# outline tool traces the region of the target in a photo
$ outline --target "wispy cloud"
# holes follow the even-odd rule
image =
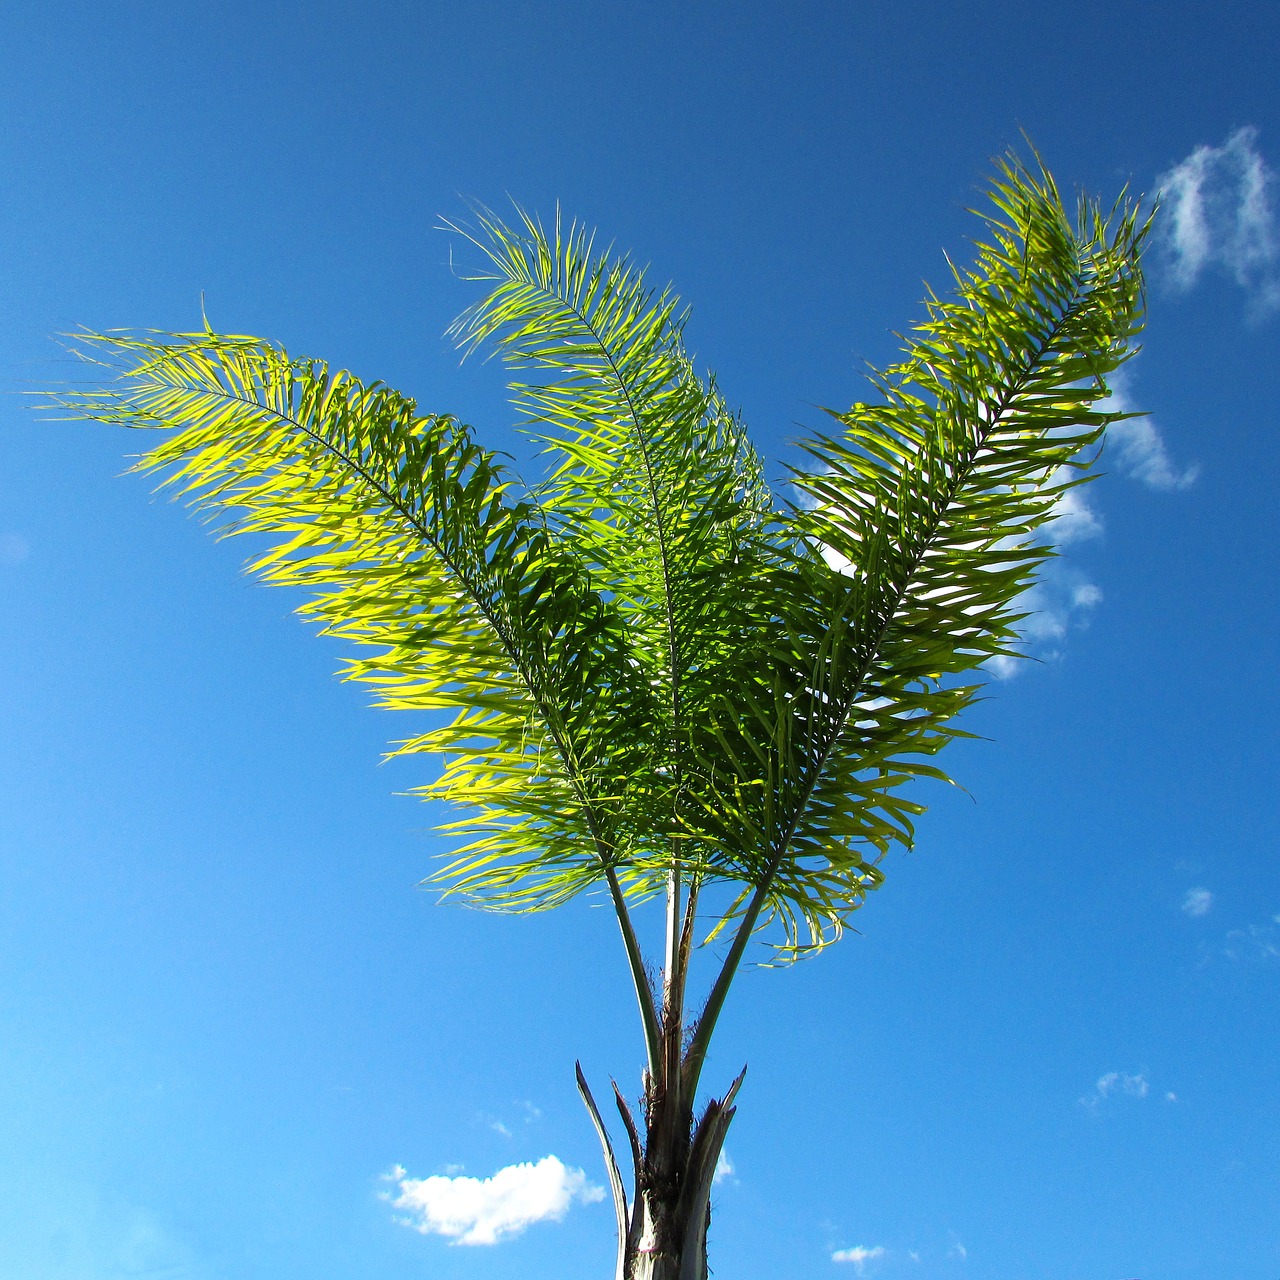
[[[402,1215],[396,1220],[424,1234],[442,1235],[456,1245],[491,1245],[519,1235],[535,1222],[562,1220],[573,1203],[595,1203],[604,1198],[604,1189],[590,1184],[583,1170],[569,1168],[552,1154],[534,1163],[520,1163],[503,1168],[489,1178],[435,1175],[424,1179],[409,1178],[403,1166],[396,1166],[385,1179],[394,1183],[399,1193],[387,1192],[383,1196]]]
[[[723,1148],[719,1154],[713,1175],[713,1185],[718,1185],[727,1180],[732,1178],[736,1184],[736,1168],[728,1152]]]
[[[1119,1097],[1146,1098],[1151,1090],[1145,1075],[1141,1073],[1133,1075],[1113,1071],[1105,1074],[1097,1080],[1093,1091],[1078,1100],[1082,1105],[1093,1110],[1108,1099]]]
[[[1057,545],[1067,545],[1100,536],[1103,531],[1103,524],[1101,518],[1088,500],[1086,492],[1083,488],[1078,487],[1069,490],[1063,494],[1056,504],[1049,534]]]
[[[1018,625],[1025,651],[1042,661],[1053,661],[1061,657],[1065,640],[1070,632],[1081,630],[1088,626],[1093,611],[1102,600],[1102,590],[1079,571],[1061,559],[1049,561],[1041,571],[1039,580],[1018,600],[1018,608],[1029,615]],[[1024,668],[1025,662],[1015,658],[997,657],[988,664],[996,678],[1009,679]]]
[[[1194,464],[1181,469],[1172,462],[1158,427],[1150,417],[1140,417],[1116,422],[1108,430],[1109,443],[1113,446],[1119,467],[1125,473],[1154,489],[1172,491],[1186,488],[1194,482],[1199,473],[1199,466]]]
[[[1149,415],[1116,421],[1107,429],[1103,460],[1104,468],[1113,460],[1119,472],[1153,489],[1169,492],[1188,488],[1199,475],[1199,465],[1180,466],[1174,463],[1165,443],[1162,431]],[[1111,376],[1110,394],[1099,407],[1108,413],[1135,413],[1140,407],[1132,393],[1130,381],[1123,370]]]
[[[1246,126],[1233,132],[1221,147],[1201,145],[1157,180],[1163,204],[1161,233],[1169,278],[1176,289],[1189,290],[1212,266],[1225,270],[1248,295],[1253,308],[1260,315],[1280,308],[1280,236],[1271,197],[1277,180],[1256,146],[1258,129]]]
[[[31,1232],[31,1240],[8,1239],[3,1275],[8,1276],[73,1277],[77,1280],[207,1280],[213,1273],[187,1242],[157,1215],[143,1208],[123,1205],[109,1195],[104,1197],[97,1188],[80,1185],[68,1188],[67,1204],[52,1204],[45,1232]]]
[[[503,1117],[482,1111],[477,1113],[477,1120],[494,1133],[509,1139],[514,1136],[513,1127]],[[536,1123],[541,1119],[542,1111],[537,1105],[528,1100],[519,1100],[514,1104],[520,1110],[523,1123],[527,1126]]]
[[[878,1245],[873,1247],[858,1246],[834,1251],[831,1256],[833,1262],[840,1263],[851,1263],[858,1275],[863,1275],[866,1263],[881,1259],[886,1253],[886,1248]]]
[[[1230,960],[1253,960],[1272,961],[1280,959],[1280,912],[1267,923],[1229,931],[1223,949],[1223,954]]]
[[[949,1251],[949,1255],[963,1261],[967,1259],[967,1249],[962,1243],[956,1242]]]
[[[1103,600],[1102,590],[1065,558],[1055,558],[1043,565],[1037,582],[1018,603],[1029,615],[1019,627],[1027,652],[1038,659],[1052,661],[1061,657],[1067,635],[1088,626],[1093,611]],[[1175,464],[1160,429],[1149,416],[1124,418],[1108,427],[1102,465],[1148,487],[1164,491],[1182,490],[1193,484],[1199,473],[1199,466]],[[1090,485],[1069,488],[1059,500],[1046,535],[1057,547],[1070,547],[1104,534],[1104,520],[1090,500]],[[1129,414],[1138,411],[1127,374],[1118,372],[1110,379],[1110,394],[1098,407],[1109,413]],[[989,664],[997,678],[1007,679],[1024,668],[1017,659],[1001,658]]]
[[[1180,909],[1191,918],[1199,918],[1208,914],[1212,907],[1214,899],[1212,892],[1205,887],[1194,887],[1185,892]]]

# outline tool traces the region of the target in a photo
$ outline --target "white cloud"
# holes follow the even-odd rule
[[[1059,658],[1069,632],[1087,627],[1092,610],[1103,601],[1102,590],[1060,557],[1043,564],[1037,582],[1018,603],[1029,615],[1018,628],[1030,654],[1050,662]],[[1116,471],[1151,488],[1166,491],[1182,490],[1193,483],[1199,474],[1198,465],[1179,466],[1172,460],[1158,425],[1147,416],[1122,419],[1107,429],[1103,466],[1113,465]],[[1105,531],[1102,518],[1090,502],[1088,485],[1069,488],[1058,501],[1046,536],[1060,548],[1099,536]],[[1120,371],[1110,379],[1110,393],[1098,406],[1104,412],[1125,414],[1136,412],[1127,377]],[[1024,666],[1016,659],[998,658],[987,665],[998,678],[1008,679]]]
[[[961,1243],[954,1244],[949,1252],[949,1256],[954,1256],[962,1261],[967,1259],[967,1248]]]
[[[1101,589],[1061,559],[1053,559],[1042,568],[1039,580],[1018,601],[1018,609],[1028,614],[1018,627],[1026,650],[1041,660],[1054,661],[1061,657],[1063,644],[1070,631],[1087,628],[1093,610],[1104,599]],[[998,679],[1011,679],[1024,668],[1025,662],[1015,658],[999,657],[987,664]]]
[[[713,1176],[713,1185],[718,1185],[727,1179],[733,1178],[736,1173],[736,1168],[731,1158],[726,1150],[722,1149],[718,1156]]]
[[[1256,147],[1257,128],[1238,128],[1221,147],[1201,146],[1157,180],[1163,204],[1161,230],[1169,276],[1175,287],[1186,291],[1196,284],[1206,269],[1216,266],[1226,271],[1248,294],[1259,315],[1280,307],[1280,237],[1270,197],[1276,177]]]
[[[1111,1093],[1120,1093],[1137,1097],[1147,1097],[1150,1085],[1143,1074],[1131,1075],[1114,1072],[1109,1072],[1097,1081],[1097,1089],[1100,1095],[1104,1097]]]
[[[1227,935],[1223,953],[1228,959],[1237,960],[1252,959],[1266,961],[1280,959],[1280,914],[1276,914],[1269,923],[1261,925],[1251,925],[1244,929],[1231,930]]]
[[[1119,468],[1126,474],[1154,489],[1165,491],[1173,491],[1189,487],[1198,478],[1199,466],[1194,464],[1181,469],[1174,465],[1157,426],[1149,416],[1115,422],[1108,429],[1108,437],[1115,450]]]
[[[1112,457],[1121,473],[1154,489],[1169,492],[1188,488],[1200,474],[1198,464],[1178,468],[1170,456],[1159,428],[1150,416],[1126,418],[1107,427],[1102,465],[1108,465]],[[1135,413],[1138,407],[1132,394],[1129,381],[1123,372],[1116,372],[1110,379],[1110,394],[1098,407],[1109,413]]]
[[[1055,558],[1042,564],[1037,582],[1018,600],[1018,609],[1029,615],[1018,625],[1026,650],[1041,660],[1054,660],[1061,656],[1061,643],[1070,631],[1087,625],[1089,612],[1103,599],[1101,589],[1063,561]],[[1049,541],[1061,546],[1099,536],[1103,530],[1102,520],[1086,497],[1086,487],[1078,486],[1067,490],[1058,500],[1048,531]],[[986,664],[998,679],[1009,679],[1020,672],[1025,664],[1017,658],[997,657]]]
[[[1049,535],[1056,544],[1064,545],[1098,536],[1103,532],[1102,520],[1088,501],[1084,487],[1076,487],[1066,491],[1058,501],[1054,509],[1054,516],[1049,528]]]
[[[1168,1091],[1164,1094],[1166,1102],[1174,1103],[1178,1101],[1177,1095],[1172,1091]]]
[[[1051,645],[1064,639],[1070,627],[1084,622],[1083,615],[1102,600],[1101,588],[1056,563],[1027,594],[1021,603],[1031,614],[1021,625],[1022,633],[1032,644]],[[1055,647],[1046,656],[1057,657],[1058,653]]]
[[[561,1221],[573,1203],[594,1203],[604,1198],[604,1190],[589,1183],[582,1169],[570,1169],[552,1154],[536,1162],[507,1166],[488,1178],[437,1175],[422,1179],[407,1178],[405,1169],[397,1165],[386,1178],[397,1184],[399,1194],[385,1193],[386,1200],[404,1215],[397,1220],[423,1234],[439,1234],[459,1245],[490,1245],[517,1236],[536,1221]]]
[[[1123,1096],[1138,1098],[1148,1097],[1150,1087],[1145,1075],[1141,1073],[1133,1075],[1113,1071],[1105,1074],[1096,1081],[1094,1091],[1079,1100],[1081,1104],[1091,1109],[1095,1109],[1103,1102],[1112,1097]]]
[[[1181,908],[1189,917],[1200,918],[1207,914],[1213,905],[1213,893],[1204,887],[1196,887],[1187,890],[1183,898]]]
[[[832,1262],[843,1263],[852,1263],[857,1274],[862,1275],[867,1262],[877,1260],[885,1255],[886,1249],[882,1246],[867,1247],[863,1246],[856,1246],[850,1248],[837,1250],[831,1254]]]

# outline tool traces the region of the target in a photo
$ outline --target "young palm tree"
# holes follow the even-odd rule
[[[357,646],[344,674],[372,685],[381,706],[452,713],[397,752],[443,754],[443,774],[420,791],[459,807],[457,854],[433,879],[480,905],[516,911],[547,909],[589,889],[606,895],[617,918],[639,1008],[646,1054],[640,1115],[614,1089],[631,1156],[631,1195],[581,1069],[577,1080],[603,1146],[618,1220],[618,1280],[704,1280],[711,1183],[742,1077],[694,1113],[709,1042],[749,942],[761,934],[786,958],[824,947],[883,878],[878,862],[892,845],[908,846],[921,804],[905,783],[944,776],[933,763],[991,659],[1017,651],[1018,601],[1050,549],[1044,529],[1113,415],[1098,404],[1140,329],[1142,225],[1132,204],[1105,213],[1088,200],[1070,217],[1048,173],[1009,157],[997,169],[974,268],[956,273],[952,300],[930,296],[900,362],[872,378],[877,404],[856,404],[802,443],[809,462],[788,474],[793,499],[775,499],[738,419],[684,351],[679,303],[575,226],[546,229],[523,214],[511,229],[485,214],[467,235],[485,254],[488,292],[454,327],[461,346],[494,345],[519,373],[514,396],[551,463],[541,483],[528,488],[453,416],[420,413],[413,400],[250,337],[88,334],[86,351],[120,370],[117,382],[56,398],[75,414],[132,427],[173,428],[141,462],[241,531],[275,537],[251,566],[267,580],[305,589],[304,615]],[[633,920],[635,903],[665,896],[665,942],[652,970]],[[692,963],[704,934],[727,944],[707,957],[704,1004],[685,1006]]]

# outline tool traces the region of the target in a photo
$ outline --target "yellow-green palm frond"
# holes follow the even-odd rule
[[[88,346],[113,360],[119,381],[60,401],[78,415],[172,430],[142,462],[238,530],[272,538],[253,566],[269,580],[305,589],[304,613],[357,647],[346,674],[371,684],[384,706],[453,714],[401,748],[444,756],[443,774],[421,791],[460,806],[459,850],[436,880],[495,907],[549,906],[605,878],[616,898],[660,891],[673,871],[694,888],[719,880],[741,894],[709,927],[733,926],[732,955],[772,920],[784,955],[824,945],[882,878],[878,863],[890,847],[909,845],[922,805],[910,782],[946,778],[933,761],[982,681],[984,663],[1017,650],[1018,602],[1050,548],[1044,530],[1112,416],[1101,402],[1141,325],[1141,222],[1127,204],[1107,215],[1087,201],[1071,216],[1048,175],[1009,159],[998,170],[973,268],[956,271],[951,297],[931,296],[899,362],[873,378],[877,403],[858,403],[804,443],[810,462],[790,476],[803,500],[776,507],[739,421],[686,354],[679,301],[579,228],[521,216],[513,230],[483,212],[471,239],[485,253],[485,293],[454,328],[463,346],[492,345],[516,372],[515,398],[549,457],[547,478],[527,490],[454,417],[420,414],[412,400],[253,339],[212,335],[88,335]]]
[[[683,315],[672,291],[654,291],[628,259],[597,250],[591,232],[557,217],[550,231],[522,212],[513,230],[483,211],[469,239],[484,252],[486,266],[476,277],[489,291],[455,323],[453,334],[466,349],[491,344],[517,374],[514,399],[554,461],[551,475],[536,491],[549,517],[607,583],[627,621],[635,655],[657,695],[666,750],[656,763],[669,793],[666,857],[697,871],[703,848],[680,818],[695,746],[711,704],[720,695],[723,658],[749,641],[759,621],[747,611],[753,582],[771,553],[773,506],[759,460],[713,382],[700,380],[683,345]]]
[[[835,936],[881,875],[875,863],[893,845],[909,846],[922,805],[906,784],[923,777],[946,779],[931,758],[961,732],[954,720],[981,686],[984,663],[1018,651],[1019,600],[1051,548],[1044,536],[1065,491],[1082,480],[1085,453],[1117,415],[1104,408],[1108,376],[1131,354],[1141,321],[1139,250],[1145,231],[1134,206],[1120,206],[1108,217],[1087,201],[1072,218],[1048,174],[1008,159],[993,182],[985,237],[972,270],[956,272],[953,298],[931,297],[900,361],[873,380],[880,399],[833,415],[837,427],[804,442],[812,464],[791,477],[805,500],[791,508],[786,522],[795,539],[790,564],[777,575],[771,659],[741,672],[719,710],[719,756],[708,770],[715,789],[708,815],[724,825],[725,875],[751,886],[738,908],[781,921],[786,951],[819,947]]]
[[[441,779],[423,790],[467,809],[457,829],[473,837],[470,852],[456,868],[458,886],[504,908],[551,905],[599,879],[605,868],[627,862],[636,843],[626,817],[646,776],[653,694],[630,656],[626,621],[571,546],[554,536],[539,506],[459,421],[446,415],[420,415],[411,399],[255,339],[202,333],[183,335],[83,335],[89,353],[108,360],[118,379],[104,388],[57,398],[71,412],[124,426],[173,428],[140,463],[205,510],[226,514],[226,532],[266,534],[273,542],[250,566],[269,582],[300,587],[309,595],[300,612],[358,647],[344,674],[372,685],[386,707],[455,712],[454,720],[404,745],[401,750],[443,752],[449,759]],[[661,875],[630,866],[626,877],[638,893],[661,883]],[[628,727],[614,739],[599,733],[602,722]]]

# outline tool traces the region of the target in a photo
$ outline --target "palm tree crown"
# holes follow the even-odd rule
[[[1017,652],[1018,600],[1051,550],[1044,528],[1108,423],[1107,378],[1130,354],[1141,319],[1140,218],[1130,203],[1105,214],[1089,200],[1069,215],[1048,173],[1009,157],[997,169],[974,266],[955,272],[951,297],[930,296],[897,364],[872,377],[876,403],[858,403],[802,443],[807,464],[790,470],[790,500],[775,497],[738,418],[685,353],[681,305],[578,226],[520,216],[510,228],[483,212],[466,236],[484,253],[486,293],[453,327],[460,346],[496,348],[515,372],[514,398],[549,464],[539,484],[525,485],[454,416],[421,413],[410,398],[253,338],[218,335],[86,334],[86,352],[119,370],[117,382],[57,398],[76,414],[134,427],[174,428],[139,463],[228,521],[228,531],[267,533],[274,542],[251,566],[267,580],[304,589],[303,613],[355,647],[345,675],[372,685],[381,706],[452,713],[396,750],[443,755],[444,771],[420,791],[456,806],[457,851],[433,880],[495,909],[536,910],[601,887],[616,909],[641,1006],[651,1075],[658,1076],[666,1029],[683,1023],[683,992],[695,928],[730,939],[704,1011],[693,1025],[683,1076],[691,1100],[714,1022],[748,940],[773,921],[777,948],[789,956],[830,942],[882,877],[878,864],[891,845],[909,845],[920,804],[908,782],[945,777],[934,763],[992,658]],[[669,911],[661,993],[651,990],[628,904],[665,893]]]

